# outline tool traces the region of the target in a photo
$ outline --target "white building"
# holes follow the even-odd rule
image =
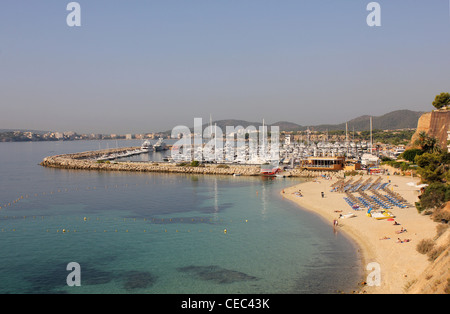
[[[379,164],[379,159],[377,156],[370,154],[363,154],[361,158],[361,164],[367,166],[371,165],[376,166],[380,165]]]

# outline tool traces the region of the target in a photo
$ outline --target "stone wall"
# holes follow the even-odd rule
[[[442,109],[440,110],[435,110],[431,112],[423,114],[419,119],[417,129],[412,138],[409,146],[412,147],[414,146],[414,142],[418,139],[420,132],[426,132],[430,136],[437,138],[440,146],[444,149],[447,147],[447,133],[450,129],[450,110],[446,109]]]

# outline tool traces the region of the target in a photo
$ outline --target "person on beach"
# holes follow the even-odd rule
[[[324,197],[324,192],[321,192],[321,195],[323,199]]]

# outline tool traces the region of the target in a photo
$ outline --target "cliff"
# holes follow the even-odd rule
[[[422,131],[427,133],[430,136],[435,137],[438,141],[439,144],[444,150],[447,146],[447,133],[450,129],[450,109],[442,109],[440,110],[436,110],[424,114],[419,118],[417,128],[415,133],[412,137],[410,144],[411,147],[413,147],[415,142]]]
[[[423,274],[408,288],[406,293],[411,294],[450,294],[450,227],[445,233],[435,240],[436,247],[441,247],[443,250],[435,260],[430,263],[430,264]]]

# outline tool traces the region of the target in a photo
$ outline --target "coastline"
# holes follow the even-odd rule
[[[433,238],[436,233],[436,223],[431,220],[429,216],[420,215],[414,206],[406,208],[394,207],[391,211],[400,225],[393,225],[392,221],[375,219],[366,215],[367,207],[355,212],[344,200],[345,194],[338,192],[331,192],[331,185],[344,177],[342,173],[325,173],[306,171],[297,169],[287,174],[289,176],[296,177],[315,178],[287,188],[280,192],[284,198],[297,204],[300,209],[312,212],[320,216],[332,229],[334,220],[338,220],[338,226],[335,230],[350,238],[356,245],[362,264],[363,283],[373,269],[365,269],[369,263],[378,263],[380,271],[381,284],[372,286],[354,282],[357,292],[373,294],[395,294],[408,293],[407,288],[421,275],[425,272],[430,263],[425,255],[416,252],[416,245],[423,239]],[[259,176],[260,167],[253,165],[231,165],[224,167],[209,164],[202,167],[181,166],[176,164],[148,162],[143,163],[125,162],[97,163],[95,157],[108,152],[119,151],[127,148],[109,150],[95,151],[46,157],[40,164],[44,167],[81,170],[149,172],[215,175],[228,175]],[[407,184],[413,182],[417,185],[420,179],[402,176],[372,175],[357,175],[356,179],[380,178],[383,183],[390,181],[389,189],[400,194],[412,205],[417,201],[419,193],[417,188]],[[344,219],[340,219],[339,214],[355,213],[356,217]],[[396,234],[402,227],[407,229],[406,233]],[[410,240],[403,243],[397,243],[398,238]],[[300,189],[302,193],[302,198],[294,194]],[[328,174],[324,178],[321,174]],[[320,193],[324,191],[324,198]]]
[[[425,216],[418,213],[415,207],[401,208],[394,207],[390,210],[395,216],[395,221],[401,225],[394,225],[393,221],[377,220],[366,215],[367,209],[356,211],[351,208],[344,200],[345,193],[331,192],[331,185],[339,179],[334,178],[330,180],[322,178],[298,184],[280,191],[284,198],[297,204],[301,210],[306,210],[315,213],[325,219],[332,228],[334,219],[338,221],[337,231],[349,236],[356,244],[362,260],[362,272],[366,277],[373,271],[372,267],[366,270],[368,264],[374,262],[378,263],[380,267],[381,282],[379,286],[360,285],[360,293],[379,294],[401,294],[407,292],[406,288],[425,271],[430,264],[426,256],[417,252],[416,247],[420,240],[434,237],[436,232],[436,223],[431,220],[429,216]],[[418,196],[417,189],[407,184],[411,182],[418,183],[419,179],[401,176],[391,176],[381,175],[383,182],[391,181],[390,189],[401,194],[410,204],[414,204]],[[339,218],[340,213],[344,215],[353,212],[357,217],[347,218]],[[410,240],[409,242],[397,243],[397,238]],[[400,234],[395,233],[403,227],[408,231]],[[301,189],[302,197],[293,194]],[[362,179],[368,179],[370,175],[364,175]],[[380,175],[374,175],[371,177],[380,177]],[[324,198],[320,195],[324,191]]]

